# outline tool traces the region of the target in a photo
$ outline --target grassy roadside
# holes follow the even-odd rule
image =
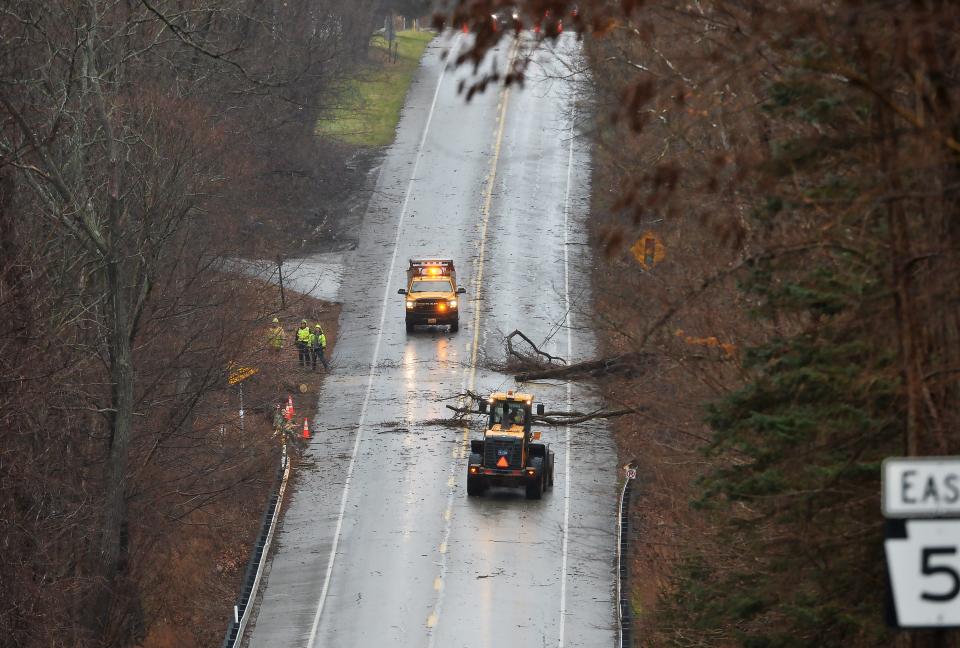
[[[392,143],[405,97],[424,50],[435,34],[431,32],[398,31],[399,54],[396,63],[392,62],[388,54],[386,41],[379,37],[374,42],[370,56],[372,62],[368,72],[348,85],[344,91],[344,100],[341,106],[319,121],[316,129],[319,134],[329,135],[351,144],[367,147],[385,146]]]

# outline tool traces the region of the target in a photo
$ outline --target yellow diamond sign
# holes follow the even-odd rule
[[[630,250],[637,261],[645,270],[650,270],[655,265],[665,258],[665,249],[663,245],[653,232],[645,232],[633,245]]]

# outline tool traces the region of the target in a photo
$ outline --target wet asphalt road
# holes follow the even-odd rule
[[[575,39],[564,37],[554,52],[540,51],[524,89],[488,90],[467,104],[456,92],[459,80],[471,72],[447,69],[440,53],[463,46],[460,35],[433,40],[407,98],[396,142],[385,157],[356,251],[347,257],[339,294],[343,307],[333,373],[325,381],[312,441],[299,469],[249,637],[248,646],[363,647],[613,646],[616,637],[614,589],[616,476],[612,441],[604,428],[540,429],[556,453],[556,486],[539,501],[526,501],[521,490],[493,489],[483,498],[467,498],[465,480],[467,439],[482,434],[479,416],[467,428],[437,422],[449,418],[443,401],[466,389],[484,392],[517,387],[510,377],[493,369],[505,359],[503,336],[518,327],[554,355],[575,359],[592,357],[593,339],[576,313],[589,299],[584,226],[589,197],[589,152],[586,141],[571,137],[575,92],[571,83],[548,77],[568,73],[562,62],[580,56]],[[460,333],[431,328],[405,333],[403,297],[398,295],[409,256],[453,257],[463,286]],[[523,386],[550,410],[591,407],[577,385],[544,383]],[[504,67],[515,45],[504,42],[488,63]]]

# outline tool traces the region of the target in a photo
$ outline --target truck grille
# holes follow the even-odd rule
[[[416,301],[414,307],[414,311],[419,312],[434,312],[437,310],[437,306],[442,302],[438,299],[422,299]]]
[[[507,440],[487,439],[484,443],[484,457],[483,466],[490,468],[495,468],[500,456],[506,456],[510,469],[516,469],[521,468],[521,450],[522,446],[521,441]]]

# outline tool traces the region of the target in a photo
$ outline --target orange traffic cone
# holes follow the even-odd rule
[[[310,437],[310,431],[308,423],[308,419],[305,418],[304,421],[302,433],[302,437],[305,439],[309,439]]]
[[[294,409],[292,400],[292,396],[288,396],[288,400],[287,405],[284,412],[284,417],[287,421],[291,421],[294,415]]]
[[[462,33],[466,34],[467,32],[468,34],[468,26],[466,22],[463,22],[462,27]]]

